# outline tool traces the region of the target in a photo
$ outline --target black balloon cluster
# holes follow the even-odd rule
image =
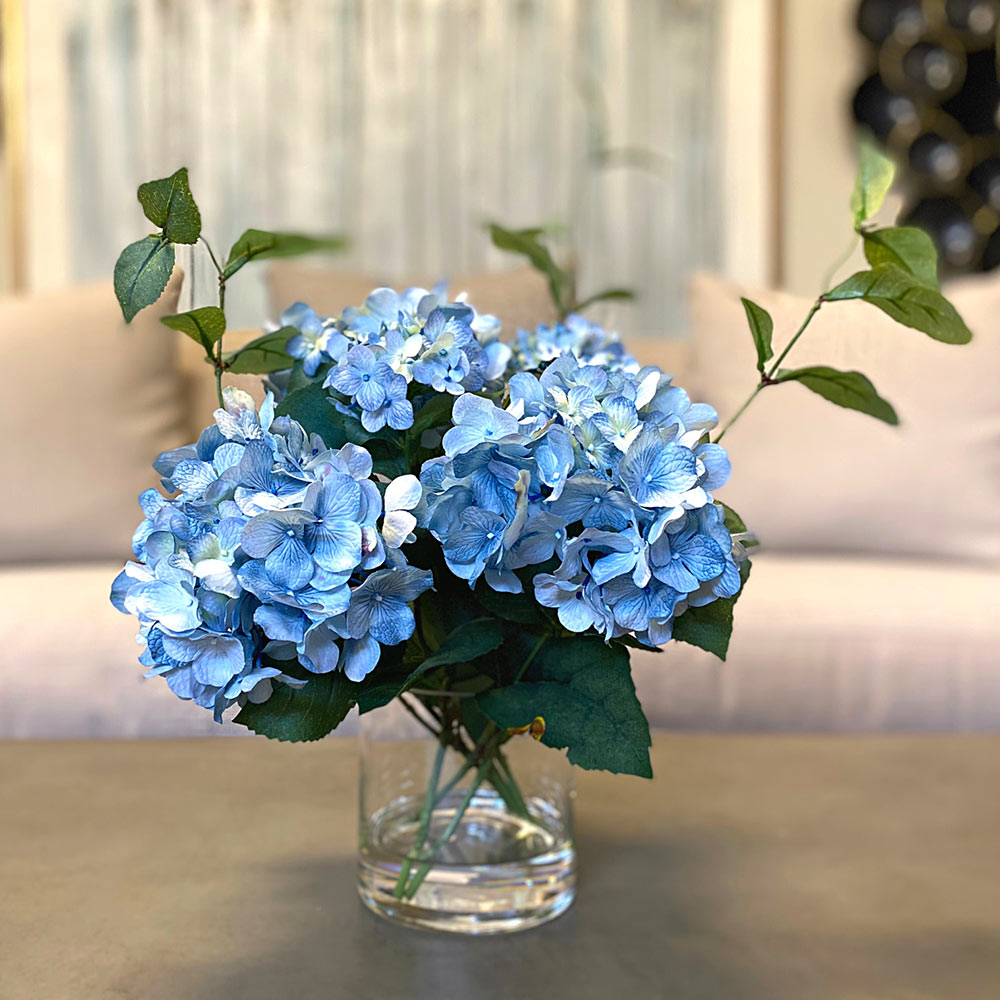
[[[853,114],[858,123],[872,131],[897,162],[907,198],[900,223],[925,228],[937,245],[943,270],[953,272],[988,270],[1000,266],[1000,86],[997,63],[997,41],[1000,24],[1000,0],[860,0],[856,24],[867,45],[869,68],[853,99]]]

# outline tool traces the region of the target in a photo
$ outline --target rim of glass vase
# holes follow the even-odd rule
[[[455,691],[414,687],[406,690],[403,694],[410,694],[420,697],[447,698],[456,698],[461,699],[475,697],[475,692],[463,691]]]

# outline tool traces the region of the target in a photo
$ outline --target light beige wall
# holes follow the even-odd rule
[[[858,0],[785,0],[783,96],[782,100],[783,170],[782,219],[784,284],[794,292],[813,295],[820,291],[819,285],[831,262],[843,252],[850,237],[850,220],[847,207],[855,169],[855,142],[850,110],[851,98],[863,71],[863,49],[853,23]],[[894,200],[887,205],[885,215],[892,219],[899,202]]]

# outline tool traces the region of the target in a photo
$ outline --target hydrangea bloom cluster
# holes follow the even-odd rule
[[[288,417],[276,417],[270,394],[258,412],[248,394],[228,388],[214,425],[203,431],[197,443],[162,454],[154,464],[171,499],[152,489],[139,498],[145,517],[132,539],[135,558],[114,581],[111,600],[119,610],[138,616],[148,675],[162,675],[175,694],[212,710],[217,720],[232,703],[268,699],[274,679],[298,687],[306,681],[274,664],[295,663],[314,675],[338,669],[358,681],[377,665],[383,644],[397,644],[412,635],[415,620],[408,604],[434,583],[429,572],[409,567],[400,551],[416,523],[411,511],[422,494],[416,476],[401,476],[387,485],[384,500],[373,479],[370,453],[352,443],[333,450]]]
[[[723,448],[706,442],[705,432],[716,424],[716,413],[707,405],[695,404],[658,369],[585,362],[565,352],[540,371],[514,373],[501,403],[476,395],[462,395],[454,404],[452,426],[443,437],[444,456],[425,462],[420,477],[424,491],[417,522],[440,540],[451,572],[473,584],[482,576],[494,590],[521,593],[522,582],[516,571],[556,560],[554,571],[534,574],[533,591],[540,604],[556,609],[560,622],[574,633],[595,629],[609,639],[631,633],[652,646],[670,639],[673,620],[688,607],[735,595],[741,586],[736,549],[711,494],[729,477],[729,461]]]
[[[495,317],[480,314],[462,301],[448,302],[443,284],[431,291],[413,287],[400,294],[387,287],[373,290],[362,307],[346,309],[340,318],[320,319],[310,308],[299,302],[282,315],[282,325],[293,326],[301,332],[288,342],[289,355],[302,360],[305,374],[313,376],[323,364],[329,366],[323,385],[348,398],[343,410],[358,416],[365,429],[373,433],[387,426],[400,432],[413,425],[413,406],[408,396],[411,383],[416,383],[431,392],[457,395],[479,391],[505,373],[512,349],[498,340],[499,324]]]
[[[635,374],[640,367],[637,361],[626,352],[623,345],[616,335],[589,321],[579,314],[571,313],[561,322],[550,325],[542,324],[531,331],[519,329],[512,347],[511,372],[533,370],[565,354],[573,354],[581,363],[605,367],[609,370],[624,370]]]

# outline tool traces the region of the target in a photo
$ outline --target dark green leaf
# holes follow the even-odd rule
[[[502,729],[526,726],[538,715],[546,721],[542,742],[551,747],[568,749],[569,761],[581,767],[652,777],[649,755],[650,739],[649,728],[636,695],[630,672],[628,653],[622,647],[606,645],[600,638],[577,638],[552,640],[541,648],[523,681],[504,688],[493,689],[477,696],[477,705]]]
[[[574,311],[578,312],[582,311],[591,305],[601,301],[615,300],[626,301],[633,301],[636,297],[634,291],[624,288],[611,288],[592,295],[577,303],[573,307]]]
[[[448,635],[437,650],[423,661],[409,676],[408,683],[437,667],[452,664],[468,663],[498,648],[503,641],[504,636],[502,623],[496,619],[487,618],[470,621],[460,626]]]
[[[664,651],[661,647],[647,645],[634,637],[633,635],[627,633],[611,640],[612,644],[616,643],[628,648],[648,652],[660,654]]]
[[[373,471],[391,480],[408,473],[409,469],[403,455],[396,455],[391,457],[381,458],[373,462]]]
[[[448,393],[440,393],[431,397],[420,409],[415,412],[414,421],[408,433],[413,439],[418,441],[421,435],[426,431],[434,428],[450,426],[452,408],[456,397]]]
[[[233,374],[265,374],[275,371],[291,368],[295,360],[287,352],[286,347],[288,340],[299,332],[295,327],[284,327],[276,331],[266,334],[251,341],[238,350],[224,354],[223,359],[227,364],[227,370]]]
[[[316,237],[293,233],[277,233],[248,228],[231,248],[222,276],[227,279],[251,260],[259,259],[294,256],[320,251],[333,252],[343,249],[346,245],[346,239],[337,235]]]
[[[773,320],[767,311],[752,301],[744,297],[741,301],[745,310],[750,330],[754,341],[757,357],[757,370],[763,374],[766,362],[773,357],[772,341],[773,329]]]
[[[475,598],[486,610],[502,619],[520,624],[541,624],[546,620],[540,606],[531,593],[514,594],[495,591],[481,580],[475,590]]]
[[[320,384],[313,383],[288,394],[276,408],[276,415],[286,415],[300,423],[307,432],[319,434],[328,448],[339,448],[348,442],[344,427],[343,415],[338,412],[331,403],[326,391]]]
[[[201,219],[199,210],[190,191],[187,168],[181,168],[169,177],[145,183],[138,188],[137,197],[147,218],[162,229],[166,239],[173,243],[190,244],[196,243],[199,238],[201,229]]]
[[[742,533],[748,530],[746,525],[742,518],[730,507],[720,501],[716,501],[716,505],[722,509],[725,527],[732,534]]]
[[[497,248],[526,256],[532,265],[547,277],[550,293],[557,310],[561,312],[568,304],[566,300],[572,284],[569,274],[556,264],[549,251],[540,241],[541,230],[535,229],[509,230],[492,222],[489,227],[492,241]]]
[[[355,703],[359,687],[348,680],[342,672],[335,671],[327,674],[311,676],[303,688],[296,689],[282,683],[275,683],[273,695],[263,704],[246,704],[236,716],[233,721],[261,735],[281,741],[312,741],[320,739],[336,728],[346,716]]]
[[[439,667],[470,662],[498,648],[504,639],[501,622],[491,619],[482,619],[466,623],[447,636],[437,651],[404,676],[383,676],[377,667],[378,680],[365,688],[358,698],[359,709],[363,713],[386,704],[410,687],[420,677]],[[489,679],[483,678],[488,685]]]
[[[939,291],[937,251],[929,235],[922,230],[914,227],[897,227],[862,232],[866,258],[873,267],[884,265],[894,265],[909,273],[919,282]]]
[[[870,271],[857,272],[824,296],[827,301],[860,299],[874,305],[899,323],[925,333],[936,340],[953,344],[963,344],[971,341],[971,333],[954,307],[937,291],[920,282],[910,273],[892,264],[881,264]]]
[[[180,331],[202,345],[208,355],[212,347],[224,334],[226,329],[225,315],[219,307],[207,306],[184,313],[162,317],[161,322],[172,329]]]
[[[174,249],[170,242],[158,237],[150,236],[129,245],[123,250],[117,261],[114,272],[114,289],[126,322],[130,322],[141,309],[157,301],[169,281],[174,265]]]
[[[403,689],[408,672],[404,660],[408,657],[410,649],[416,644],[416,640],[412,639],[406,643],[401,643],[394,646],[383,646],[377,667],[357,685],[356,702],[360,714],[388,705]]]
[[[312,377],[305,373],[302,359],[295,359],[285,388],[286,394],[316,382],[322,384],[331,365],[327,364],[320,365]]]
[[[796,381],[828,400],[840,406],[867,414],[892,425],[898,425],[898,417],[893,407],[879,395],[868,378],[857,371],[842,371],[824,366],[813,366],[794,370],[778,370],[777,382]]]
[[[740,590],[733,598],[720,598],[710,604],[700,607],[690,607],[674,621],[672,636],[676,640],[704,649],[725,662],[733,627],[733,612],[735,604],[742,592],[742,585]],[[743,586],[749,577],[751,564],[748,560],[739,566]]]
[[[850,205],[856,227],[879,211],[892,184],[895,171],[893,163],[870,141],[864,141],[860,144],[859,155],[859,167],[851,199]]]
[[[722,510],[725,527],[731,535],[744,534],[748,536],[741,541],[745,548],[751,548],[759,545],[759,541],[752,534],[743,519],[730,507],[720,501],[716,501],[716,505]]]

